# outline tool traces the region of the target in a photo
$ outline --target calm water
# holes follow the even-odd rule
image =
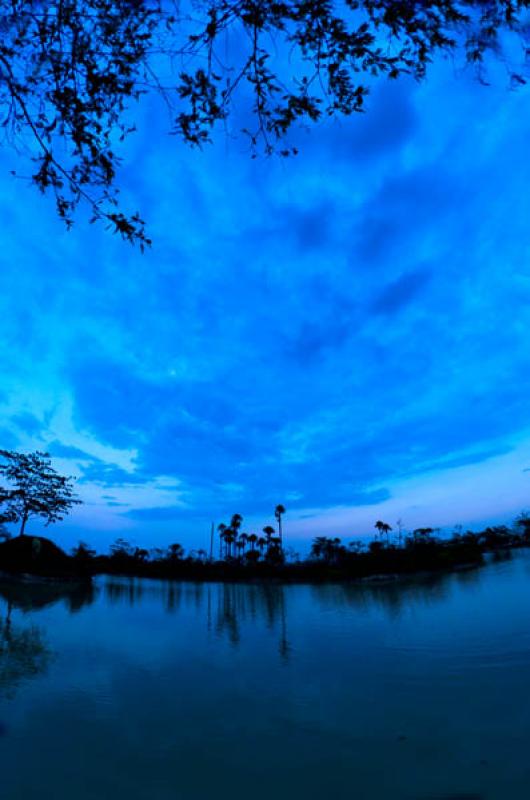
[[[49,588],[17,590],[0,585],[0,775],[2,800],[63,800],[239,798],[526,798],[530,796],[530,553],[524,553],[476,571],[379,587],[198,585],[118,579],[99,579],[92,595],[51,596]],[[11,605],[11,625],[5,626],[8,600]]]

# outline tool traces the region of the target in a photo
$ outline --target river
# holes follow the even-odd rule
[[[478,569],[377,585],[251,585],[179,583],[108,577],[97,578],[92,591],[63,592],[49,587],[0,585],[0,775],[2,800],[170,800],[332,798],[412,800],[529,798],[530,794],[530,551],[522,551]]]

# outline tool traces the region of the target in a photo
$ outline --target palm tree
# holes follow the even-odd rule
[[[390,525],[378,519],[374,526],[378,530],[381,537],[386,534],[387,538],[387,545],[389,538],[389,533],[392,529]]]
[[[337,537],[333,538],[322,536],[314,538],[311,549],[311,553],[314,557],[319,559],[322,558],[329,564],[336,561],[341,552],[345,548],[341,548],[341,539]]]
[[[236,532],[231,528],[226,528],[223,534],[224,540],[227,546],[227,555],[230,559],[232,556],[232,544],[236,542],[237,536]]]
[[[231,539],[231,543],[237,544],[239,532],[243,519],[242,515],[237,513],[232,516],[230,525],[230,529],[233,539]],[[234,555],[235,553],[235,547],[234,549]]]
[[[267,544],[267,540],[263,537],[259,537],[257,540],[257,546],[259,549],[261,554],[263,554],[263,551]]]
[[[242,524],[243,518],[240,514],[237,513],[232,516],[230,526],[236,534],[237,536],[237,533]]]
[[[243,554],[245,550],[249,539],[249,535],[246,533],[241,533],[239,537],[238,547],[240,543],[242,545],[241,550],[242,548]]]
[[[315,557],[315,558],[319,558],[323,556],[326,550],[327,537],[323,536],[319,536],[314,539],[312,543],[311,550],[311,555]]]
[[[253,551],[258,540],[258,538],[256,534],[252,533],[248,535],[248,542],[250,543],[251,551]]]
[[[267,542],[268,543],[269,543],[272,536],[275,533],[275,529],[271,526],[266,526],[262,529],[266,536]]]
[[[286,511],[285,507],[281,504],[278,504],[275,509],[275,517],[278,523],[279,536],[280,542],[280,549],[283,549],[282,521],[282,516]]]
[[[182,559],[184,554],[184,548],[178,543],[174,543],[169,546],[168,550],[170,559],[174,561]]]
[[[266,526],[262,529],[266,536],[267,552],[269,551],[271,544],[271,539],[274,533],[275,533],[275,529],[271,526]]]
[[[223,556],[223,552],[224,532],[226,531],[227,527],[224,523],[220,523],[217,528],[218,531],[220,536],[220,557],[222,560]]]

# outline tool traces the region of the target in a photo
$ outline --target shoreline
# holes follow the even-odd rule
[[[211,561],[191,557],[179,558],[140,559],[131,553],[92,556],[80,558],[63,552],[49,540],[28,536],[8,541],[0,546],[0,580],[19,583],[41,583],[68,586],[91,583],[92,579],[101,576],[132,578],[145,578],[196,583],[301,584],[355,584],[361,586],[377,586],[399,582],[407,579],[424,578],[471,570],[484,565],[497,556],[509,556],[513,550],[530,547],[530,537],[507,533],[501,535],[492,531],[490,536],[469,533],[449,540],[431,539],[409,541],[403,546],[373,542],[364,550],[352,550],[342,547],[330,555],[295,562],[275,561],[247,562],[242,558]],[[39,555],[35,555],[35,540],[39,542]]]

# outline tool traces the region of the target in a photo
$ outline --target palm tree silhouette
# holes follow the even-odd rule
[[[223,537],[225,542],[227,546],[227,551],[226,555],[230,558],[232,557],[232,544],[236,543],[237,536],[236,532],[230,527],[225,529],[223,533]]]
[[[393,529],[390,525],[378,519],[374,526],[378,530],[381,537],[386,534],[387,540],[387,545],[389,540],[389,532]]]
[[[271,542],[271,538],[275,532],[275,529],[271,526],[266,526],[262,529],[265,534],[266,538],[267,552],[270,550]]]
[[[174,561],[178,560],[182,558],[184,554],[184,548],[179,543],[175,543],[170,545],[168,549],[169,553],[170,559]]]
[[[237,545],[237,543],[239,532],[243,519],[242,515],[237,513],[232,516],[230,526],[231,536],[229,536],[230,541],[229,544],[234,544],[234,556]]]
[[[239,514],[237,513],[232,516],[230,526],[236,534],[236,536],[238,532],[243,520],[243,517]]]
[[[282,516],[286,511],[285,507],[281,504],[278,504],[275,509],[275,517],[278,523],[278,527],[280,543],[280,549],[283,549],[282,521]]]
[[[222,560],[223,556],[224,531],[225,532],[227,528],[227,527],[224,523],[220,523],[217,527],[218,533],[219,531],[220,541],[220,557]]]
[[[238,548],[242,551],[243,555],[244,555],[247,544],[249,539],[249,535],[246,533],[241,533],[239,537],[238,546]]]
[[[337,558],[341,550],[341,539],[337,537],[331,538],[324,536],[314,538],[311,549],[311,554],[318,559],[322,558],[329,564]]]

